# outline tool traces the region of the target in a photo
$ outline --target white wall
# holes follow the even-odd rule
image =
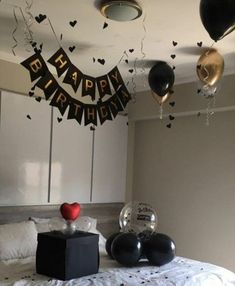
[[[170,235],[176,242],[178,255],[211,262],[228,268],[235,271],[235,262],[234,258],[235,248],[234,242],[235,238],[235,209],[234,205],[235,195],[235,111],[221,111],[233,109],[234,98],[233,91],[234,82],[233,77],[225,78],[216,106],[220,110],[210,119],[210,125],[206,126],[205,115],[197,116],[197,111],[207,107],[205,100],[198,97],[194,89],[197,85],[189,84],[176,87],[174,98],[176,105],[172,112],[176,116],[171,129],[167,128],[168,119],[160,120],[156,118],[158,114],[158,106],[151,101],[151,97],[143,95],[137,98],[137,103],[130,107],[131,120],[139,119],[135,122],[135,138],[133,148],[134,155],[133,164],[129,171],[133,173],[132,187],[132,199],[149,203],[155,207],[159,216],[159,226],[158,231]],[[166,111],[172,109],[166,104]],[[192,115],[187,117],[187,109]]]

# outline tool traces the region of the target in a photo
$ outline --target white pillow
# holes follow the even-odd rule
[[[35,225],[32,221],[24,221],[24,222],[0,225],[0,260],[4,260],[22,258],[30,256],[34,256],[36,254],[37,240],[37,231]]]

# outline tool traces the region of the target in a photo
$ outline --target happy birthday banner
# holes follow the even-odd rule
[[[31,82],[40,79],[36,82],[35,86],[43,90],[46,100],[51,100],[49,105],[57,107],[63,116],[67,108],[69,108],[67,119],[76,119],[80,125],[84,114],[84,125],[93,124],[97,126],[97,118],[99,117],[101,126],[106,120],[112,120],[117,116],[118,112],[123,111],[127,104],[131,98],[131,96],[127,89],[120,73],[116,65],[108,74],[95,78],[84,74],[75,66],[71,62],[64,50],[61,48],[47,61],[56,68],[58,77],[59,77],[66,72],[63,83],[69,84],[76,93],[81,83],[82,83],[81,97],[90,96],[92,101],[95,101],[96,97],[96,84],[98,89],[99,98],[96,104],[87,104],[75,99],[66,92],[58,83],[47,67],[46,63],[41,55],[40,51],[36,51],[34,55],[31,56],[21,63],[30,73]],[[111,96],[108,100],[102,101],[103,98],[106,94]],[[112,95],[110,84],[110,81],[116,93]]]

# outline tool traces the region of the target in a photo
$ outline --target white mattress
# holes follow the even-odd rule
[[[172,262],[161,267],[151,266],[145,261],[140,262],[138,267],[126,268],[128,267],[122,267],[114,261],[109,259],[106,255],[102,255],[101,257],[99,273],[68,281],[62,281],[36,274],[35,269],[35,257],[31,257],[17,260],[3,261],[0,262],[0,286],[27,286],[38,285],[42,286],[46,285],[55,286],[71,286],[75,285],[84,286],[89,286],[93,285],[100,286],[135,286],[139,285],[158,286],[226,286],[235,286],[235,274],[223,268],[210,264],[192,260],[180,257],[176,257]]]

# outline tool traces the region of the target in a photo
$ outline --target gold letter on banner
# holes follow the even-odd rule
[[[85,75],[83,76],[82,91],[82,95],[83,97],[87,95],[90,95],[93,102],[95,99],[95,80],[96,82],[95,78],[91,77],[87,75]]]
[[[58,107],[59,111],[60,111],[61,115],[63,115],[66,109],[69,104],[70,100],[70,95],[64,90],[59,86],[59,87],[52,99],[50,103],[50,105]]]
[[[109,82],[108,77],[109,76],[106,75],[96,78],[96,80],[99,92],[100,98],[102,98],[107,94],[112,95],[111,90]]]
[[[37,53],[35,54],[24,61],[20,63],[30,72],[31,81],[33,81],[40,77],[45,75],[48,70],[45,62],[40,54],[41,53]]]
[[[109,78],[110,79],[115,90],[115,91],[119,89],[118,88],[122,85],[124,85],[124,83],[120,73],[117,67],[113,68],[108,74]]]
[[[97,109],[96,105],[85,104],[84,107],[85,114],[84,115],[84,120],[85,125],[89,125],[87,124],[91,123],[95,125],[97,125]]]
[[[109,108],[109,104],[105,102],[106,103],[98,102],[97,105],[97,110],[98,112],[101,125],[107,120],[112,120],[111,112]]]
[[[71,85],[74,91],[75,92],[76,92],[78,88],[83,77],[83,75],[81,71],[73,65],[71,63],[71,65],[68,70],[63,81],[64,82]]]
[[[56,68],[58,76],[59,77],[70,67],[71,63],[67,55],[63,49],[61,48],[47,61],[51,64]]]
[[[76,119],[79,124],[81,124],[82,118],[83,113],[84,105],[83,103],[75,99],[70,98],[72,99],[70,101],[69,108],[68,119]]]
[[[49,71],[48,71],[45,76],[40,79],[36,84],[36,86],[43,90],[43,91],[45,95],[46,100],[48,100],[53,93],[59,88],[59,86],[57,82]]]

